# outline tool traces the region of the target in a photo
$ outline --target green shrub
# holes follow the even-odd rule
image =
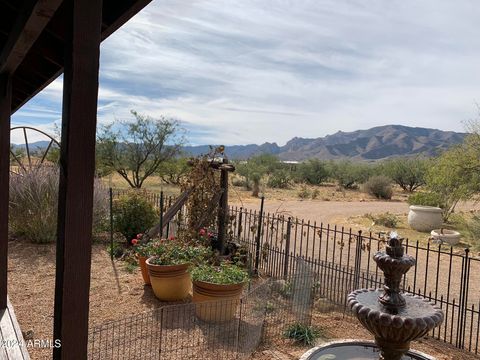
[[[326,181],[329,178],[330,174],[329,170],[325,162],[323,162],[318,159],[311,159],[298,165],[297,176],[298,181],[307,183],[311,185],[319,185]]]
[[[317,199],[320,193],[321,192],[317,189],[314,189],[311,194],[311,198],[314,200]]]
[[[354,189],[358,188],[358,185],[367,181],[369,177],[373,174],[375,170],[374,166],[366,163],[355,163],[348,161],[339,161],[337,162],[330,162],[329,166],[330,168],[331,177],[337,181],[340,186],[346,189]]]
[[[446,205],[443,200],[441,195],[438,194],[433,192],[418,192],[409,196],[408,201],[409,205],[415,205],[430,206],[439,207],[443,209],[444,209]]]
[[[385,162],[382,166],[384,173],[405,191],[412,192],[421,186],[425,185],[425,178],[428,167],[431,161],[419,158],[397,158]]]
[[[128,244],[131,245],[130,240],[136,238],[138,233],[143,233],[153,227],[159,218],[159,216],[152,204],[149,203],[144,197],[139,194],[133,192],[127,195],[124,195],[114,201],[113,208],[114,230],[124,236]]]
[[[220,266],[204,265],[198,266],[192,269],[191,274],[193,281],[201,281],[216,284],[236,284],[243,283],[247,281],[249,277],[248,272],[238,266],[231,264],[222,263]]]
[[[390,179],[384,176],[380,175],[381,176],[374,176],[368,179],[366,183],[363,185],[364,191],[371,195],[375,196],[376,198],[383,199],[391,199],[393,192]]]
[[[24,237],[35,243],[45,243],[54,242],[56,238],[57,226],[57,216],[59,181],[59,170],[55,167],[42,167],[32,170],[24,171],[19,174],[12,174],[10,181],[10,196],[9,209],[10,229],[13,235]],[[99,180],[96,180],[93,202],[93,232],[94,234],[102,230],[105,219],[108,214],[108,193]]]
[[[476,241],[475,245],[478,246],[478,239],[480,239],[480,216],[476,214],[471,219],[467,221],[467,229],[472,239]]]
[[[274,188],[285,189],[289,187],[291,183],[291,176],[288,170],[284,169],[278,169],[273,172],[268,179],[267,186],[271,188]]]
[[[289,326],[288,327],[285,332],[285,337],[292,339],[299,343],[306,346],[310,346],[314,345],[316,340],[321,334],[319,330],[304,324],[296,323]]]
[[[396,228],[399,222],[399,217],[394,214],[392,214],[388,212],[381,214],[366,214],[365,217],[373,221],[375,225],[378,225],[390,228]]]

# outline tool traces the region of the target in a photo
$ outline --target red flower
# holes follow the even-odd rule
[[[199,232],[200,236],[205,236],[206,232],[206,231],[203,227]]]
[[[143,234],[141,233],[137,234],[136,237],[137,239],[141,239],[143,236]]]
[[[169,240],[174,240],[175,238],[173,235],[169,237]]]
[[[138,244],[138,240],[136,239],[132,239],[131,241],[132,245],[137,245]]]
[[[208,235],[209,238],[211,238],[215,235],[211,232],[209,232]]]

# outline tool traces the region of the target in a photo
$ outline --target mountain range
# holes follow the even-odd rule
[[[332,159],[346,159],[372,161],[401,156],[434,156],[454,145],[462,142],[467,134],[450,131],[445,131],[434,129],[396,125],[386,125],[358,131],[346,132],[339,131],[334,134],[316,138],[305,138],[295,137],[288,141],[284,146],[280,146],[276,143],[272,143],[226,146],[226,154],[232,159],[244,159],[261,154],[272,154],[285,161],[301,161],[311,158],[315,158],[327,160]],[[209,146],[187,146],[183,149],[187,154],[195,156],[209,152]]]
[[[467,134],[457,132],[415,127],[410,127],[399,125],[386,125],[363,130],[348,132],[339,131],[334,134],[316,138],[306,138],[294,137],[283,146],[269,142],[259,145],[254,144],[226,146],[226,154],[231,159],[247,159],[252,156],[263,154],[272,154],[285,161],[301,161],[311,158],[315,158],[327,160],[332,159],[346,159],[372,161],[394,157],[423,155],[424,156],[434,156],[454,145],[462,142]],[[184,155],[193,156],[209,153],[209,145],[201,145],[199,146],[184,146]],[[30,144],[31,149],[45,148],[48,144],[46,140]],[[14,145],[13,148],[24,148],[26,145]]]

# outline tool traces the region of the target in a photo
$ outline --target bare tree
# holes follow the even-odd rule
[[[109,125],[103,126],[98,136],[97,151],[97,166],[100,173],[117,172],[133,188],[141,188],[145,180],[156,172],[161,164],[174,158],[179,152],[184,142],[181,129],[178,121],[164,117],[154,118],[140,114],[132,110],[132,114],[135,118],[135,122],[119,121]]]

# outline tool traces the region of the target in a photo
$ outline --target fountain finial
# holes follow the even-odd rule
[[[379,295],[378,298],[379,302],[383,305],[388,313],[397,314],[405,305],[405,300],[400,291],[400,285],[402,277],[416,262],[412,256],[404,254],[404,247],[402,244],[403,239],[395,232],[391,232],[388,241],[385,252],[378,252],[374,257],[375,261],[384,274],[385,279],[384,290],[383,294]]]

